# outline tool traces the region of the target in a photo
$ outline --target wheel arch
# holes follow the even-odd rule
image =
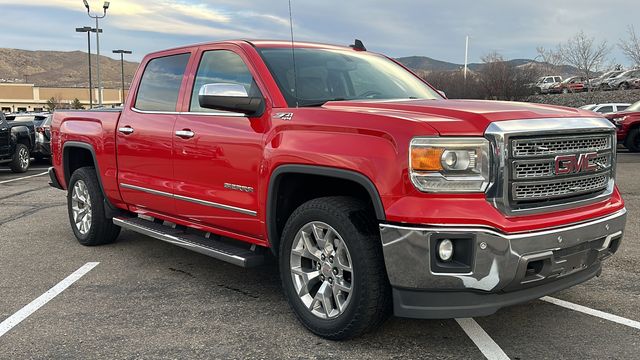
[[[279,205],[282,201],[281,195],[283,191],[283,181],[292,177],[303,177],[307,179],[311,178],[327,180],[325,184],[338,183],[360,188],[358,193],[361,197],[365,196],[370,203],[373,213],[379,221],[385,221],[386,217],[383,205],[377,188],[369,178],[361,173],[349,170],[315,165],[280,165],[273,171],[269,181],[267,196],[266,217],[267,234],[272,252],[277,256],[282,231],[289,216],[302,202],[310,200],[319,196],[308,196],[293,202],[285,209],[281,208],[279,213]]]
[[[64,143],[62,152],[63,174],[65,183],[69,188],[69,183],[72,173],[79,168],[89,166],[93,166],[95,169],[99,187],[103,195],[105,202],[105,209],[108,215],[118,210],[109,200],[105,193],[102,181],[101,174],[96,157],[96,153],[94,148],[91,144],[75,141],[68,141]]]

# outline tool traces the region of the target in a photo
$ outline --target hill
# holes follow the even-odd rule
[[[88,60],[87,53],[79,51],[66,52],[56,51],[32,51],[16,49],[0,48],[0,82],[24,82],[33,83],[38,86],[81,87],[88,87]],[[119,88],[121,83],[121,68],[120,61],[102,55],[100,64],[103,87],[108,88]],[[126,84],[130,82],[139,63],[125,61],[124,66]],[[97,82],[95,57],[93,53],[92,58],[93,79],[95,87]]]
[[[464,64],[459,64],[438,60],[424,56],[411,56],[407,57],[396,58],[398,61],[413,70],[421,72],[444,71],[455,71],[463,68]],[[506,62],[516,67],[531,65],[543,67],[552,69],[553,74],[548,75],[556,75],[569,76],[577,74],[578,70],[575,68],[567,65],[557,66],[551,66],[547,64],[527,59],[513,59]],[[468,69],[473,72],[480,70],[484,63],[468,63]]]

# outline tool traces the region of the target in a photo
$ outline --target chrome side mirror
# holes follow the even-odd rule
[[[250,97],[243,85],[234,83],[213,83],[204,85],[199,89],[198,97],[199,103],[201,107],[226,111],[239,112],[249,115],[260,115],[264,107],[264,103],[262,97]]]

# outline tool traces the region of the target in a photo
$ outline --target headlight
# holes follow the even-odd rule
[[[622,124],[624,121],[624,117],[620,117],[616,118],[613,118],[613,121],[615,125],[622,125]]]
[[[489,141],[483,138],[414,138],[410,144],[410,155],[409,164],[411,181],[418,190],[425,192],[484,192],[489,184],[490,180],[490,174]]]

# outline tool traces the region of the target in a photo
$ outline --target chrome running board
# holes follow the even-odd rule
[[[184,227],[180,226],[172,227],[164,225],[160,222],[157,222],[139,217],[115,217],[113,220],[114,224],[126,229],[131,230],[205,255],[242,267],[252,267],[260,265],[264,263],[264,256],[255,245],[248,244],[244,247],[245,243],[234,244],[230,242],[220,240],[217,236],[207,233],[206,236],[200,236]]]

